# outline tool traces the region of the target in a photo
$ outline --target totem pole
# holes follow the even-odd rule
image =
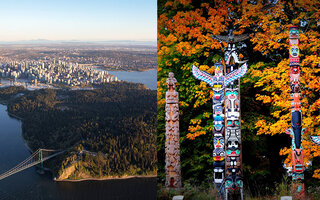
[[[225,127],[224,126],[224,111],[223,107],[224,99],[224,84],[223,67],[222,63],[216,63],[214,64],[215,68],[215,76],[212,76],[206,72],[200,71],[197,67],[193,66],[192,71],[193,74],[196,78],[201,80],[213,87],[213,138],[213,143],[214,147],[213,154],[214,182],[217,188],[221,188],[224,178],[225,157],[224,138],[225,133],[224,132]]]
[[[225,127],[224,118],[225,116],[223,107],[224,101],[224,91],[225,87],[232,83],[236,80],[240,78],[246,73],[247,69],[247,64],[245,63],[237,69],[232,71],[223,77],[223,65],[221,61],[214,64],[215,68],[215,75],[213,76],[205,72],[200,70],[195,66],[193,66],[192,71],[195,78],[205,82],[210,85],[213,89],[213,127],[214,147],[213,154],[214,182],[216,185],[216,187],[220,189],[220,194],[224,194],[224,187],[223,180],[224,182],[225,162],[225,138],[224,140],[225,132],[224,134]]]
[[[302,118],[301,105],[300,98],[301,100],[300,87],[300,74],[299,67],[300,63],[299,54],[299,29],[295,26],[291,26],[289,29],[289,60],[290,70],[291,106],[291,124],[292,128],[285,130],[285,133],[292,136],[292,182],[293,190],[296,194],[298,199],[304,199],[304,182],[303,184],[304,176],[303,158],[302,135],[308,130],[302,127]]]
[[[226,127],[225,141],[226,143],[226,160],[225,167],[226,171],[225,186],[225,199],[228,199],[228,196],[239,196],[240,193],[240,199],[243,199],[243,183],[241,171],[241,160],[242,154],[241,149],[241,134],[240,111],[240,78],[246,73],[245,72],[236,75],[238,80],[230,83],[229,87],[226,87],[225,91],[226,95],[225,103]],[[226,73],[232,74],[238,70],[239,64],[245,63],[247,61],[240,61],[236,50],[235,44],[229,43],[227,49],[225,53],[225,59]]]
[[[166,114],[165,118],[166,122],[166,135],[165,152],[166,156],[165,160],[166,166],[165,165],[166,175],[166,188],[179,189],[182,187],[181,180],[180,154],[179,130],[179,105],[178,107],[179,100],[178,93],[175,89],[177,80],[174,77],[174,75],[171,71],[167,80],[168,90],[166,93]]]

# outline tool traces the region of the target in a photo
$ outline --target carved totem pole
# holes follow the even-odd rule
[[[224,138],[225,134],[224,129],[225,131],[224,120],[224,111],[223,107],[224,101],[224,84],[223,67],[222,63],[214,63],[215,69],[215,75],[213,76],[205,72],[199,70],[197,67],[193,66],[192,71],[193,75],[198,79],[203,81],[210,85],[213,89],[213,144],[214,148],[213,153],[214,182],[217,188],[220,189],[224,179],[225,155],[225,150],[224,145],[225,141]]]
[[[227,142],[235,141],[236,133],[236,129],[240,135],[239,126],[239,119],[232,115],[231,110],[234,115],[237,109],[239,111],[240,102],[233,98],[234,97],[230,92],[226,93],[230,97],[230,101],[226,101],[225,106],[229,108],[230,110],[223,108],[225,100],[224,96],[225,96],[225,87],[231,84],[236,80],[242,77],[246,73],[247,69],[247,65],[245,62],[240,68],[230,70],[226,75],[223,75],[223,65],[221,61],[219,63],[215,62],[215,75],[213,76],[205,72],[200,70],[195,66],[193,66],[192,71],[195,78],[205,82],[210,85],[213,89],[213,127],[214,147],[213,154],[214,182],[219,190],[221,195],[225,192],[225,188],[228,186],[228,189],[234,189],[234,182],[240,184],[242,189],[242,178],[240,183],[239,181],[240,179],[239,177],[232,179],[232,184],[229,183],[229,179],[225,178],[225,167],[229,165],[226,163],[238,165],[239,163],[234,162],[233,159],[228,159],[228,155],[229,149],[225,147],[228,146],[233,150]],[[229,129],[230,129],[228,134],[225,134],[225,121],[227,121],[227,128],[229,122],[232,122]],[[226,173],[228,177],[234,171],[232,170]],[[239,128],[234,128],[234,123],[237,123]],[[225,155],[227,151],[227,161],[225,163]],[[224,186],[223,181],[229,184]],[[230,56],[236,55],[230,52]],[[231,132],[231,126],[235,130]],[[229,157],[235,154],[232,152]],[[232,145],[235,145],[235,142],[232,142]],[[237,173],[241,170],[237,170],[236,169]],[[229,118],[231,120],[225,120]],[[238,122],[234,121],[238,119]]]
[[[166,166],[165,165],[166,175],[166,188],[180,189],[182,185],[181,182],[180,152],[179,131],[179,105],[178,107],[179,100],[178,93],[175,89],[177,80],[174,77],[174,75],[171,71],[167,80],[168,90],[166,93],[166,114],[165,118],[166,122],[166,135],[165,152],[166,156],[165,160]]]
[[[242,155],[241,140],[241,131],[240,108],[240,77],[244,76],[247,71],[241,71],[241,73],[238,73],[238,69],[240,64],[247,62],[245,61],[240,61],[236,50],[235,44],[229,42],[227,50],[225,53],[225,59],[226,73],[233,74],[237,77],[238,81],[234,80],[225,90],[226,96],[225,102],[226,126],[226,133],[225,137],[226,145],[226,162],[225,169],[226,167],[225,190],[225,200],[230,195],[240,196],[240,199],[243,199],[243,183],[241,169],[241,159]]]
[[[293,190],[296,194],[298,199],[304,199],[304,173],[303,158],[302,135],[308,130],[302,127],[302,118],[301,105],[300,98],[301,100],[300,87],[300,72],[299,67],[300,63],[299,54],[299,29],[295,26],[291,26],[289,29],[289,60],[290,70],[291,106],[291,124],[292,128],[285,130],[285,133],[292,136],[292,182]]]

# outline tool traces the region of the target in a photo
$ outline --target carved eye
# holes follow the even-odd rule
[[[235,182],[240,186],[241,188],[242,186],[242,182],[243,181],[239,180]]]
[[[230,126],[232,123],[232,121],[230,120],[227,121],[227,126]]]
[[[229,187],[232,183],[232,181],[228,180],[225,182],[226,187]]]
[[[219,140],[220,144],[224,144],[224,139],[222,138]]]

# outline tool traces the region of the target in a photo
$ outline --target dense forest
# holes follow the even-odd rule
[[[156,92],[146,89],[142,84],[124,83],[111,83],[102,85],[94,85],[98,89],[88,90],[63,90],[45,89],[30,91],[26,90],[22,87],[9,87],[0,89],[0,97],[2,101],[7,101],[8,112],[22,118],[22,124],[23,136],[27,141],[32,150],[41,148],[61,150],[66,149],[67,153],[47,163],[58,175],[62,175],[66,168],[72,167],[72,172],[63,178],[78,178],[119,176],[130,175],[148,175],[156,173]]]
[[[320,61],[320,24],[319,20],[320,12],[319,1],[312,0],[304,1],[297,0],[291,1],[249,1],[245,0],[229,1],[163,0],[158,0],[158,7],[158,118],[158,155],[159,179],[162,186],[165,176],[164,172],[165,148],[165,93],[167,89],[166,81],[169,72],[173,72],[178,83],[177,88],[180,99],[180,132],[182,177],[184,185],[202,185],[211,186],[213,181],[212,137],[212,88],[194,78],[191,71],[192,65],[196,65],[201,70],[214,74],[214,60],[224,59],[224,52],[227,46],[227,42],[219,42],[210,36],[215,35],[229,36],[229,30],[233,30],[233,35],[248,34],[250,39],[236,44],[239,51],[239,59],[248,61],[249,70],[241,80],[241,123],[242,145],[242,168],[245,191],[254,196],[275,194],[276,185],[283,181],[283,177],[288,177],[284,164],[290,167],[291,159],[291,138],[283,132],[291,126],[290,99],[288,37],[288,30],[290,26],[297,25],[300,31],[300,47],[302,96],[301,104],[303,117],[303,127],[308,127],[310,131],[303,136],[306,189],[320,184],[320,149],[310,141],[309,135],[319,135],[320,129],[319,105],[320,71],[319,67]]]

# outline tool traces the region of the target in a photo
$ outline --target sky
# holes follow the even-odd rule
[[[0,41],[5,41],[36,40],[40,39],[53,40],[69,40],[92,41],[126,40],[149,41],[156,41],[157,26],[156,25],[157,0],[62,0],[8,0],[6,1],[1,1],[0,12]]]

